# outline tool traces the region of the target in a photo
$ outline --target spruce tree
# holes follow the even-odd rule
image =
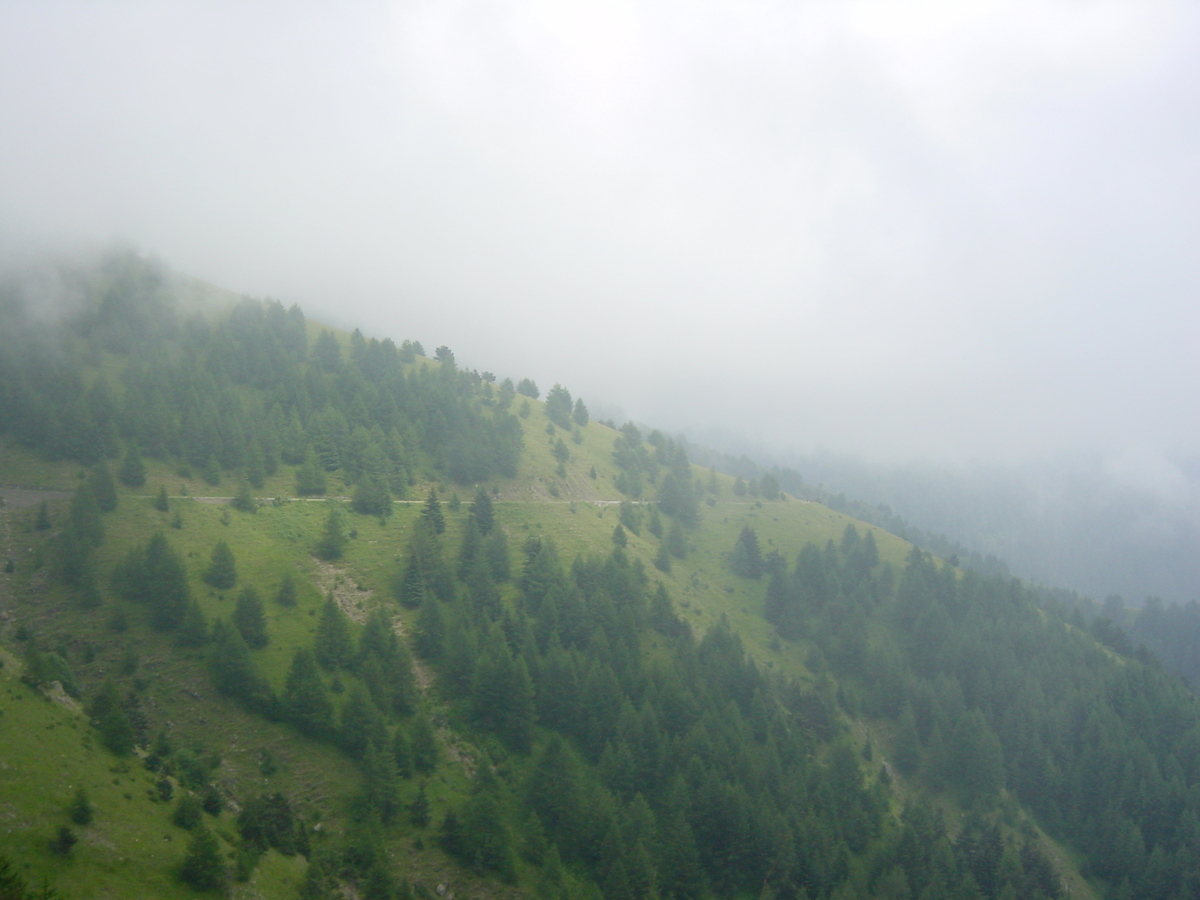
[[[756,579],[761,577],[763,569],[763,563],[761,551],[756,532],[747,525],[742,528],[733,550],[729,554],[730,567],[734,574],[747,578]]]
[[[250,486],[256,489],[262,489],[265,483],[266,465],[262,449],[257,439],[252,439],[247,449],[245,465],[245,477]]]
[[[210,565],[203,577],[204,581],[214,588],[221,590],[227,590],[234,587],[237,581],[236,561],[227,541],[221,540],[216,543],[212,552]]]
[[[349,620],[336,601],[331,591],[327,596],[317,628],[314,640],[314,655],[321,666],[329,670],[345,669],[349,667],[354,657],[354,646],[350,631]]]
[[[470,516],[478,528],[480,535],[486,536],[491,532],[495,522],[495,514],[490,496],[482,487],[478,487],[469,511]]]
[[[326,491],[326,476],[325,472],[318,463],[316,454],[310,446],[304,455],[303,460],[296,473],[296,493],[301,496],[312,496],[323,495]]]
[[[446,524],[437,495],[436,488],[430,488],[422,512],[422,518],[433,533],[439,535],[445,532]]]
[[[146,480],[144,463],[136,445],[131,443],[125,454],[119,473],[119,480],[128,487],[139,487],[144,485]]]
[[[221,470],[219,461],[217,455],[214,453],[208,456],[203,465],[202,472],[202,476],[207,483],[213,486],[219,485],[221,481]]]
[[[89,715],[100,732],[101,740],[105,747],[115,754],[124,756],[133,750],[135,739],[133,729],[116,686],[111,680],[106,680],[97,695],[93,698],[88,710]]]
[[[239,485],[237,492],[235,496],[230,503],[233,508],[239,511],[252,514],[257,512],[257,503],[252,494],[249,481],[242,481]]]
[[[188,847],[179,869],[179,879],[199,890],[216,890],[225,886],[226,874],[218,840],[209,830],[202,825],[193,831]]]
[[[116,509],[118,501],[114,480],[105,462],[101,461],[93,466],[89,473],[87,483],[101,512],[111,512]]]
[[[90,824],[94,818],[94,811],[87,792],[85,788],[79,786],[76,790],[71,803],[68,808],[68,815],[73,823],[81,826]]]
[[[323,681],[313,652],[307,648],[300,648],[295,654],[285,682],[285,688],[281,700],[283,713],[287,720],[304,733],[312,737],[327,739],[333,734],[333,706]]]
[[[329,561],[339,559],[343,553],[348,540],[343,531],[340,511],[336,506],[332,506],[329,510],[320,540],[314,549],[315,554],[322,559]]]
[[[297,602],[297,592],[295,580],[290,573],[285,573],[280,583],[276,596],[276,602],[280,605],[286,607],[294,607]]]
[[[424,773],[432,772],[437,766],[439,755],[437,741],[432,724],[427,715],[422,714],[415,717],[411,733],[411,744],[413,764],[417,771]]]
[[[154,508],[162,512],[167,512],[169,509],[169,505],[168,496],[164,485],[160,485],[158,493],[154,502]]]
[[[263,605],[255,588],[251,585],[246,585],[239,594],[232,618],[233,623],[242,636],[248,647],[259,650],[268,644],[267,625]]]
[[[189,648],[202,646],[208,639],[208,633],[207,622],[202,610],[193,597],[186,604],[176,632],[176,641],[179,646]]]

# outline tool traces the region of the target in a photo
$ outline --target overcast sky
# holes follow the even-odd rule
[[[240,291],[298,302],[312,315],[374,335],[450,345],[463,366],[552,383],[670,429],[726,428],[775,449],[824,447],[879,458],[1030,458],[1090,447],[1128,459],[1200,455],[1200,16],[1197,4],[1170,0],[949,2],[707,2],[53,3],[0,4],[0,236],[13,241],[125,240],[192,274]]]

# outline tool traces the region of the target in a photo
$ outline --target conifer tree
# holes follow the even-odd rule
[[[225,886],[226,874],[217,838],[206,828],[201,825],[193,831],[184,857],[180,865],[179,874],[180,879],[191,886],[200,890],[217,890]]]
[[[202,476],[207,483],[213,486],[219,485],[221,481],[221,469],[219,460],[216,454],[212,452],[203,463]]]
[[[410,821],[414,827],[423,829],[428,826],[430,819],[430,806],[424,781],[419,787],[417,796],[410,805]]]
[[[207,621],[199,605],[194,598],[189,598],[185,606],[176,631],[176,642],[179,646],[191,648],[202,646],[208,639]]]
[[[48,507],[46,501],[42,500],[39,505],[34,524],[35,529],[39,531],[48,530],[53,526],[48,511]]]
[[[144,485],[146,480],[144,464],[136,444],[131,444],[125,453],[119,473],[119,480],[128,487],[139,487]]]
[[[392,753],[398,775],[406,779],[412,777],[413,767],[413,755],[411,743],[402,725],[397,727],[393,736],[392,747]]]
[[[94,818],[94,812],[86,788],[78,787],[68,808],[68,814],[73,823],[81,826],[90,824]]]
[[[219,590],[227,590],[233,588],[237,581],[236,563],[231,549],[226,541],[221,540],[216,543],[212,552],[210,564],[202,579],[211,586]]]
[[[440,535],[445,532],[446,524],[437,495],[436,488],[430,488],[422,512],[422,518],[434,534]]]
[[[314,656],[321,666],[329,670],[345,669],[349,667],[354,657],[354,647],[348,619],[330,592],[327,596],[317,628],[314,640]]]
[[[252,439],[247,449],[245,464],[245,477],[250,486],[258,490],[262,489],[265,483],[266,465],[262,448],[257,439]]]
[[[315,554],[322,559],[329,561],[341,558],[348,540],[343,530],[341,514],[337,506],[332,505],[327,515],[321,538],[314,549]]]
[[[627,546],[628,540],[625,530],[621,523],[619,521],[612,532],[612,542],[617,546],[622,548]]]
[[[687,542],[680,522],[677,519],[672,521],[665,538],[664,545],[671,555],[681,559],[686,556],[687,548]]]
[[[482,487],[478,487],[469,510],[469,515],[477,527],[480,535],[486,536],[491,532],[495,522],[495,516],[491,498],[487,491]]]
[[[169,505],[168,496],[166,492],[165,485],[160,485],[160,487],[154,503],[154,508],[162,512],[167,512],[169,509]]]
[[[425,602],[427,592],[423,574],[421,570],[420,562],[415,553],[411,553],[400,581],[398,592],[398,599],[401,604],[410,609],[420,609]]]
[[[98,728],[103,745],[116,755],[126,755],[133,750],[135,737],[132,725],[126,712],[116,685],[110,680],[106,680],[98,693],[89,705],[88,714]]]
[[[427,715],[422,714],[415,717],[412,727],[411,736],[411,744],[413,764],[417,771],[424,773],[432,772],[436,768],[439,757],[438,745],[432,724]]]
[[[297,603],[297,591],[295,581],[291,573],[285,573],[281,580],[276,596],[276,602],[280,605],[286,607],[294,607]]]
[[[116,509],[118,501],[114,481],[105,461],[99,461],[91,469],[88,476],[87,483],[101,512],[111,512]]]
[[[318,463],[317,457],[311,446],[309,446],[296,473],[296,493],[301,496],[314,496],[326,494],[326,477],[325,472]]]
[[[742,529],[733,549],[729,555],[729,561],[730,567],[735,574],[746,578],[757,579],[761,577],[763,569],[763,563],[761,551],[756,532],[746,524]]]
[[[257,670],[250,653],[238,629],[223,620],[218,620],[213,629],[211,659],[212,670],[217,689],[221,693],[239,700],[249,709],[265,714],[270,713],[275,705],[275,699],[270,686]]]
[[[333,706],[321,677],[315,656],[309,648],[300,648],[295,654],[285,682],[285,688],[281,700],[282,710],[286,719],[304,733],[312,737],[327,739],[333,734]]]
[[[101,509],[90,483],[80,486],[73,494],[69,510],[67,528],[70,534],[85,548],[98,546],[103,541],[104,531],[101,515]]]
[[[267,626],[263,605],[256,590],[253,585],[245,585],[239,595],[232,618],[233,623],[242,636],[248,647],[259,650],[268,644]]]
[[[257,504],[251,492],[250,482],[243,480],[239,485],[237,492],[230,504],[233,508],[239,511],[252,514],[257,512]]]

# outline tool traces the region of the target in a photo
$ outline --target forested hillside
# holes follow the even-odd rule
[[[28,278],[0,289],[0,560],[0,896],[36,896],[43,879],[62,897],[367,897],[710,898],[1186,898],[1200,894],[1200,708],[1188,688],[1114,626],[1092,625],[1011,578],[962,571],[871,525],[783,492],[772,474],[748,481],[694,465],[680,441],[591,421],[585,403],[557,384],[541,400],[533,382],[461,369],[450,350],[335,333],[306,320],[299,309],[210,290],[131,254],[116,254],[95,267],[59,268],[54,283],[71,301],[52,319],[37,315]]]

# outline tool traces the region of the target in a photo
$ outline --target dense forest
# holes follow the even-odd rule
[[[409,869],[432,854],[484,895],[589,898],[1043,898],[1073,895],[1174,900],[1200,895],[1200,708],[1191,690],[1121,628],[1166,638],[1174,613],[1150,607],[1133,622],[1094,619],[1004,574],[966,570],[911,546],[906,557],[883,554],[875,528],[787,498],[786,472],[733,478],[694,466],[681,440],[590,422],[585,405],[557,384],[539,404],[536,385],[463,370],[444,346],[429,360],[418,343],[337,336],[273,301],[238,300],[185,315],[167,271],[125,254],[77,285],[85,302],[50,323],[26,314],[15,286],[0,295],[0,430],[21,450],[80,471],[68,498],[31,506],[12,519],[39,551],[9,562],[3,644],[19,657],[25,688],[77,697],[104,754],[143,765],[181,838],[173,878],[190,890],[236,892],[276,859],[301,860],[291,894],[304,898],[435,896]],[[182,738],[140,673],[134,648],[185,661],[247,734],[257,728],[353,774],[345,794],[317,801],[270,786],[278,766],[265,751],[252,778],[234,779],[218,753]],[[601,541],[581,545],[529,522],[538,513],[497,502],[498,486],[536,453],[560,479],[591,439],[604,448],[615,491]],[[396,545],[378,556],[381,587],[365,605],[297,581],[298,564],[330,567],[338,579],[369,580],[345,562],[366,531]],[[719,527],[729,534],[716,568],[751,604],[696,628],[691,598],[708,589],[703,548]],[[209,533],[200,513],[147,479],[148,466],[237,490]],[[334,478],[354,493],[349,502],[322,502],[308,532],[285,526],[282,497],[269,506],[257,490],[286,483],[299,498],[331,493]],[[41,852],[68,859],[95,815],[85,784]],[[764,513],[845,523],[832,539],[760,538]],[[289,562],[248,578],[251,551],[222,536],[235,527],[285,546]],[[71,628],[119,641],[101,668]],[[35,895],[0,848],[0,884]],[[733,624],[744,611],[767,644],[754,643]],[[441,485],[462,485],[470,501],[438,496]],[[597,463],[580,480],[598,482]]]

